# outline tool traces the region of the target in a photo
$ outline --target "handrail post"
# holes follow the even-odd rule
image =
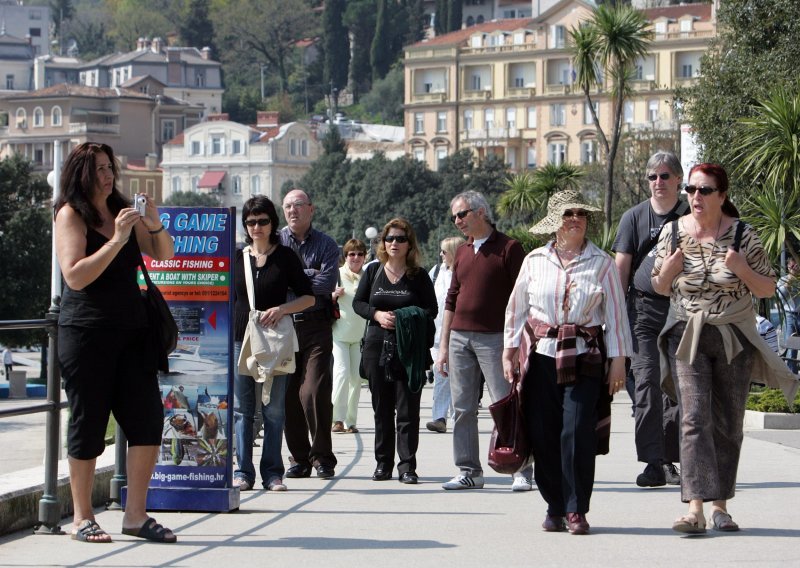
[[[64,534],[59,527],[60,515],[60,505],[58,500],[57,485],[59,451],[61,442],[60,435],[61,392],[60,375],[57,363],[58,355],[58,320],[59,310],[58,302],[56,297],[45,318],[48,322],[47,399],[52,405],[51,409],[46,412],[46,427],[45,476],[43,493],[39,503],[39,512],[38,519],[40,524],[37,530],[37,534],[46,534],[55,535]]]
[[[115,469],[114,474],[110,482],[109,498],[110,498],[109,510],[117,510],[122,508],[122,489],[127,483],[126,466],[127,468],[127,438],[117,423],[115,435]]]

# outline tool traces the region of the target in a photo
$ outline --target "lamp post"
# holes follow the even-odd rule
[[[370,256],[369,260],[375,259],[375,255],[374,246],[375,244],[374,239],[376,239],[378,235],[378,231],[375,227],[371,226],[366,228],[365,233],[366,238],[368,239],[370,251]]]

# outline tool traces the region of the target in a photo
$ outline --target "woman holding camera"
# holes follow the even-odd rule
[[[103,452],[106,427],[111,412],[128,440],[127,469],[127,501],[122,523],[122,533],[158,542],[177,542],[175,534],[146,515],[147,491],[161,442],[163,409],[158,385],[156,351],[137,277],[142,252],[157,260],[167,260],[174,255],[173,241],[161,223],[156,206],[148,196],[140,195],[145,201],[142,216],[117,189],[118,169],[112,148],[107,145],[87,142],[79,145],[68,156],[62,170],[60,195],[55,204],[55,237],[57,257],[65,283],[59,319],[58,358],[70,410],[68,430],[68,457],[72,498],[74,506],[72,539],[91,543],[108,543],[112,539],[95,521],[91,499],[97,457]]]

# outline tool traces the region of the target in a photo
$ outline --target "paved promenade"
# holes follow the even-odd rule
[[[94,545],[73,541],[67,536],[39,536],[27,531],[0,537],[0,567],[111,566],[116,567],[219,566],[411,567],[534,566],[800,566],[800,432],[751,432],[745,437],[736,498],[730,502],[730,512],[743,529],[740,533],[724,534],[711,531],[703,537],[683,537],[670,530],[672,520],[685,511],[676,487],[642,490],[632,483],[642,466],[635,461],[630,403],[623,394],[613,406],[612,453],[598,458],[595,490],[588,518],[593,528],[590,536],[542,533],[540,526],[546,507],[538,492],[511,493],[510,478],[487,471],[487,484],[484,490],[445,492],[439,485],[453,475],[451,435],[422,432],[418,460],[421,483],[416,486],[371,481],[373,431],[367,391],[363,391],[359,420],[360,434],[334,434],[334,447],[339,463],[334,480],[288,479],[288,493],[243,492],[240,511],[227,514],[187,513],[158,513],[154,515],[178,534],[177,545],[154,545],[120,534],[122,512],[98,510],[97,521],[114,537],[114,543]],[[481,451],[487,447],[491,422],[487,411],[480,411]],[[428,419],[432,389],[426,388],[423,397],[423,423]]]

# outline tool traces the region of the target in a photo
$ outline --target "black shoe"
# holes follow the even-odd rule
[[[662,466],[664,471],[666,484],[671,485],[680,485],[680,472],[676,466],[671,463],[667,463]]]
[[[651,463],[647,465],[643,472],[637,476],[636,483],[638,487],[658,487],[666,485],[665,473],[664,470],[660,464]]]
[[[319,465],[315,467],[317,472],[317,477],[324,479],[331,478],[335,476],[335,471],[333,467],[325,465]]]
[[[391,479],[392,473],[390,469],[385,469],[378,467],[374,472],[372,478],[373,481],[385,481]]]
[[[561,532],[567,530],[566,522],[564,517],[560,516],[552,516],[548,514],[542,524],[542,529],[546,532]]]
[[[296,463],[288,469],[285,474],[285,477],[290,478],[308,478],[311,474],[311,470],[310,466]]]
[[[412,471],[406,472],[400,475],[399,482],[405,484],[418,484],[418,477],[416,473]]]

